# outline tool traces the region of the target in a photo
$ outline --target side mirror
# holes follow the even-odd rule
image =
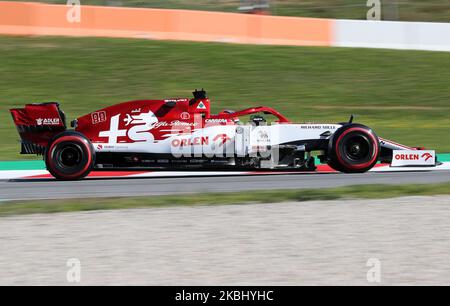
[[[354,117],[353,113],[350,117],[348,124],[349,122],[350,124],[353,123]]]

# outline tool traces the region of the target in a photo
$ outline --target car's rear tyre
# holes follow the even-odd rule
[[[363,125],[357,124],[348,124],[337,130],[330,140],[328,150],[328,165],[332,168],[338,171],[348,173],[362,173],[367,171],[374,167],[378,160],[380,152],[380,143],[376,134],[369,128]]]
[[[54,177],[60,180],[78,180],[83,178],[89,174],[93,167],[95,158],[95,154],[94,149],[91,143],[83,134],[72,131],[66,131],[53,138],[48,147],[45,153],[45,161],[47,169]]]

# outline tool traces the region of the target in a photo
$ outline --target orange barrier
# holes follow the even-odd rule
[[[47,35],[112,37],[199,41],[243,43],[250,44],[266,44],[308,46],[328,46],[332,45],[333,20],[321,19],[252,15],[232,13],[158,9],[126,8],[91,6],[81,6],[81,18],[79,23],[70,23],[67,18],[70,7],[63,5],[56,5],[27,2],[0,2],[0,34],[13,35]]]

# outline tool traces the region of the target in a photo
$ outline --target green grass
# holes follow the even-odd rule
[[[290,201],[295,201],[299,202],[317,200],[354,199],[369,199],[390,198],[403,196],[446,195],[450,194],[450,183],[443,184],[417,185],[401,185],[397,186],[387,185],[369,185],[353,186],[329,189],[284,190],[262,191],[255,192],[219,193],[184,195],[157,196],[147,197],[82,199],[9,202],[0,204],[0,217],[15,215],[46,213],[58,213],[80,211],[104,210],[178,206],[243,204],[250,203],[274,203]]]
[[[251,106],[265,105],[274,107],[295,121],[341,122],[347,120],[350,114],[356,114],[356,121],[369,125],[381,136],[409,145],[422,145],[443,152],[450,152],[450,53],[434,52],[336,48],[241,45],[226,44],[154,41],[123,39],[31,37],[0,37],[0,160],[25,159],[19,155],[18,137],[7,109],[32,102],[59,101],[69,120],[111,104],[134,99],[189,96],[194,88],[206,87],[213,104],[213,111],[224,109],[239,109]]]
[[[320,0],[310,1],[288,0],[270,0],[270,11],[271,15],[314,17],[321,18],[358,19],[366,19],[368,7],[366,6],[367,0]],[[125,0],[119,1],[109,0],[81,0],[81,4],[88,5],[112,5],[119,6],[182,9],[233,12],[238,12],[241,1],[237,0]],[[450,22],[450,5],[448,0],[398,0],[398,19],[412,21],[429,21]],[[40,2],[63,4],[67,3],[67,0],[41,0]],[[390,9],[389,4],[382,0],[381,3],[385,2],[384,7],[389,11],[381,14],[389,19],[388,15]],[[15,0],[18,1],[29,1],[27,0]]]

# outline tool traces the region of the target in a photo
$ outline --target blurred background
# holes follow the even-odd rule
[[[105,106],[128,100],[173,97],[189,97],[193,88],[205,88],[212,100],[212,111],[244,108],[254,105],[266,105],[276,108],[292,120],[300,122],[342,122],[355,113],[356,120],[374,128],[379,135],[412,146],[424,146],[442,153],[450,152],[450,52],[441,52],[450,49],[450,4],[448,0],[415,1],[385,0],[380,2],[380,19],[401,21],[396,23],[366,21],[368,12],[377,2],[362,0],[328,0],[306,1],[282,0],[237,1],[217,0],[136,0],[120,1],[82,0],[80,22],[70,23],[65,19],[69,9],[64,0],[40,1],[61,4],[57,9],[45,6],[32,11],[23,7],[11,7],[10,2],[0,2],[0,108],[0,136],[2,140],[0,160],[24,159],[33,157],[19,155],[18,137],[7,109],[32,102],[59,101],[70,120]],[[168,8],[169,12],[143,8],[136,17],[127,17],[113,7]],[[306,21],[300,17],[333,18],[328,20]],[[185,9],[202,11],[188,11],[171,13],[170,9]],[[230,12],[235,14],[218,14],[210,11]],[[106,7],[85,8],[87,4]],[[288,18],[280,16],[294,16],[299,18]]]
[[[200,10],[232,12],[258,13],[285,16],[329,18],[348,19],[365,19],[367,11],[367,1],[361,0],[317,0],[313,1],[309,0],[82,0],[80,4],[91,5],[158,8],[177,9]],[[450,21],[450,5],[448,0],[429,0],[425,1],[417,0],[383,0],[383,20],[423,21],[444,22]],[[67,0],[46,0],[41,2],[60,4],[66,4]]]

